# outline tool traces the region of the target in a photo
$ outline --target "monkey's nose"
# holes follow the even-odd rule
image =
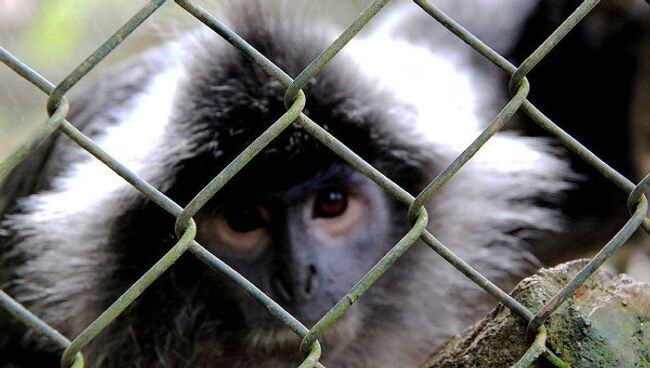
[[[318,272],[316,266],[310,263],[302,272],[294,278],[286,268],[281,269],[277,271],[272,281],[273,292],[283,300],[296,302],[296,299],[302,300],[311,298],[317,291],[318,286]],[[297,290],[298,295],[295,294]]]
[[[304,290],[305,296],[310,296],[317,287],[318,287],[317,282],[317,271],[316,267],[311,263],[307,268],[304,284]]]
[[[272,281],[273,292],[277,295],[282,299],[286,301],[291,301],[294,297],[294,293],[293,284],[286,268],[281,268],[275,275]]]

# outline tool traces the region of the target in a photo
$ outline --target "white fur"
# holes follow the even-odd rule
[[[97,280],[86,279],[87,275],[99,274],[92,269],[110,267],[111,255],[103,251],[115,215],[122,212],[127,198],[136,194],[135,189],[105,165],[89,154],[85,154],[82,159],[66,168],[53,181],[51,190],[27,197],[20,202],[23,213],[9,215],[3,224],[26,236],[19,246],[21,251],[33,257],[17,270],[22,277],[18,283],[23,290],[22,301],[27,301],[38,310],[42,311],[46,320],[55,325],[66,325],[65,320],[75,321],[77,331],[85,326],[99,311],[88,310],[89,303],[85,302],[95,294],[91,292]],[[98,115],[98,119],[121,117],[115,124],[110,125],[94,139],[101,148],[132,171],[154,184],[165,185],[159,180],[153,180],[162,177],[168,163],[166,159],[156,160],[153,156],[160,157],[161,151],[170,151],[169,159],[178,150],[186,150],[183,142],[176,142],[175,146],[167,147],[161,143],[164,137],[171,114],[176,87],[183,76],[183,70],[178,63],[170,62],[164,71],[157,75],[131,100],[122,106],[115,106],[105,115]],[[56,281],[67,280],[63,284]]]
[[[144,159],[152,153],[154,148],[158,147],[170,115],[176,85],[179,79],[181,69],[172,69],[156,77],[145,91],[127,106],[118,109],[125,114],[123,119],[116,125],[110,127],[95,139],[96,143],[115,159],[137,174],[152,170]],[[53,218],[43,218],[38,216],[74,216],[85,211],[89,204],[93,205],[113,196],[116,192],[123,191],[128,184],[105,165],[89,155],[87,159],[72,165],[53,181],[53,191],[32,197],[30,205],[35,209],[35,221],[51,221]]]
[[[377,83],[379,89],[391,91],[398,99],[415,107],[418,115],[436,117],[426,126],[427,133],[432,136],[466,135],[478,129],[479,123],[476,117],[476,105],[482,94],[475,89],[483,87],[472,82],[473,71],[466,65],[459,54],[434,54],[423,48],[416,47],[406,42],[393,39],[381,34],[352,42],[346,47],[346,51],[352,54],[354,59],[364,72]],[[451,128],[448,124],[455,124]]]
[[[569,188],[570,170],[567,163],[558,158],[547,140],[540,138],[523,137],[511,132],[501,132],[492,137],[470,161],[431,200],[430,217],[434,234],[465,257],[482,261],[486,253],[495,250],[485,248],[486,244],[501,243],[505,246],[512,245],[513,239],[504,236],[503,232],[518,226],[546,231],[559,231],[562,225],[557,213],[549,209],[537,207],[523,199],[539,196],[555,197],[560,192]],[[437,53],[389,37],[383,29],[367,38],[352,41],[347,49],[370,78],[375,78],[378,87],[392,92],[396,99],[404,103],[407,109],[398,104],[386,108],[401,109],[395,116],[406,117],[398,123],[406,125],[405,134],[415,132],[414,137],[427,147],[440,165],[444,168],[475,140],[489,121],[485,121],[485,104],[491,104],[496,111],[506,104],[498,98],[504,85],[487,85],[475,66],[469,62],[466,52],[441,47]],[[504,249],[509,258],[522,256]],[[510,268],[518,261],[512,260]]]

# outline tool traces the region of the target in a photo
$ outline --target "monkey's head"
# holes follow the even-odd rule
[[[196,216],[198,242],[240,273],[307,326],[313,325],[408,231],[406,207],[364,175],[357,171],[296,123],[285,130],[215,195]],[[202,48],[187,55],[188,66],[176,91],[169,124],[157,151],[158,159],[171,163],[154,182],[173,200],[183,206],[266,129],[286,111],[283,99],[285,88],[216,36],[200,36]],[[431,156],[411,133],[395,134],[406,118],[405,109],[374,84],[372,78],[365,78],[348,55],[343,54],[306,86],[307,103],[304,112],[368,162],[407,190],[416,193],[433,173]],[[228,316],[229,340],[246,339],[256,348],[275,351],[284,349],[294,355],[300,339],[233,283],[190,261],[185,261],[175,267],[192,269],[186,273],[172,271],[176,279],[189,279],[208,273],[200,286],[205,303],[205,318]],[[117,238],[111,241],[126,258],[134,277],[174,243],[172,219],[153,204],[144,202],[116,220]],[[290,75],[297,75],[329,43],[319,35],[304,53],[288,59],[275,45],[287,45],[296,39],[283,40],[283,32],[269,31],[278,38],[269,41],[264,31],[257,28],[242,36]],[[354,307],[324,338],[339,345],[353,337],[374,308]],[[134,252],[132,244],[140,243],[156,248],[153,252]],[[186,147],[180,154],[173,147]]]
[[[197,216],[198,241],[238,271],[309,327],[319,320],[407,231],[406,208],[371,180],[349,165],[295,123],[284,131],[210,201]],[[175,122],[182,131],[189,131],[188,139],[195,148],[192,157],[181,162],[169,195],[182,201],[190,200],[183,195],[195,193],[286,111],[283,100],[284,88],[233,49],[222,47],[207,47],[205,52],[194,55],[180,94],[175,102]],[[405,110],[360,73],[348,56],[344,54],[306,86],[305,91],[308,96],[305,113],[363,158],[408,190],[415,194],[432,174],[431,152],[426,152],[411,133],[394,134],[405,118],[391,111]],[[252,340],[267,346],[286,340],[285,335],[292,336],[294,344],[299,339],[265,310],[230,283],[228,295],[241,312]],[[282,40],[264,41],[260,34],[244,34],[255,47],[291,75],[297,75],[327,43],[314,44],[311,51],[291,59],[272,60],[279,52],[273,45],[282,44]],[[366,316],[358,315],[359,309],[353,308],[333,330],[331,340],[340,343],[351,337]],[[286,334],[269,333],[275,329],[283,330]]]

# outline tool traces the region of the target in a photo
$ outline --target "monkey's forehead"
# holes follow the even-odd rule
[[[331,162],[328,166],[314,174],[301,176],[290,172],[285,178],[273,177],[260,177],[257,172],[245,172],[236,177],[214,196],[206,206],[206,211],[224,205],[253,200],[271,206],[289,207],[303,204],[318,191],[324,188],[338,188],[352,194],[363,194],[369,186],[377,186],[364,175],[345,163],[339,162]]]

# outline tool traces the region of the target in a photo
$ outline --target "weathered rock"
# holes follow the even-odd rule
[[[548,333],[547,344],[558,356],[573,367],[650,367],[650,285],[636,282],[626,275],[616,275],[606,271],[599,271],[588,279],[586,283],[553,314],[545,324]],[[424,367],[465,368],[483,368],[508,367],[516,363],[532,343],[525,337],[526,323],[506,307],[500,305],[484,319],[451,340],[430,358]],[[533,311],[537,310],[563,287],[587,262],[582,260],[567,263],[548,269],[542,269],[536,274],[521,281],[512,293],[513,297]],[[536,363],[536,367],[551,366],[542,358]]]

